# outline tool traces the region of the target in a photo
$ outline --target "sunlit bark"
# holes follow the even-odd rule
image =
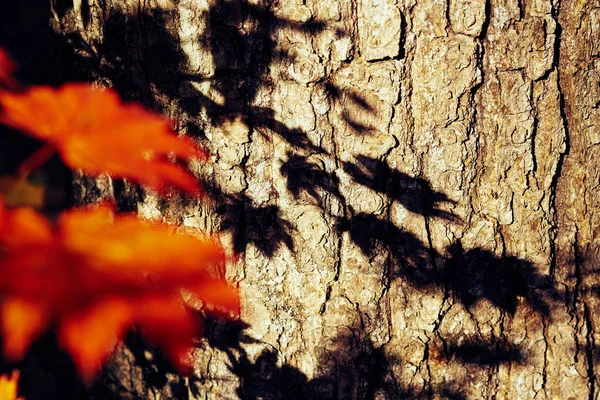
[[[600,151],[598,131],[600,16],[594,2],[535,0],[509,2],[476,0],[421,1],[387,0],[226,1],[222,0],[83,0],[54,9],[55,45],[65,79],[87,80],[118,89],[126,99],[141,101],[172,118],[181,132],[196,138],[214,154],[211,166],[192,166],[213,197],[205,204],[175,196],[165,202],[124,182],[77,180],[77,194],[84,203],[114,195],[122,208],[138,210],[142,216],[215,231],[236,256],[225,274],[241,288],[243,325],[225,326],[209,320],[206,336],[195,353],[196,377],[184,380],[168,373],[164,379],[149,379],[149,368],[165,372],[137,346],[122,350],[103,378],[105,389],[124,396],[214,398],[448,398],[573,399],[598,398],[596,337],[598,333],[597,268],[600,251],[600,176],[596,155]]]

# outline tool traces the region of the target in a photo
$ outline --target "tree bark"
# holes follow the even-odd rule
[[[225,275],[241,289],[243,323],[208,320],[205,336],[194,353],[195,374],[186,380],[171,372],[138,338],[127,341],[92,392],[99,398],[381,399],[422,398],[475,399],[600,399],[596,371],[599,304],[598,261],[600,257],[600,171],[595,157],[600,156],[599,105],[600,14],[597,2],[564,0],[487,1],[483,0],[285,0],[79,0],[69,3],[53,1],[52,24],[64,80],[83,80],[117,88],[126,99],[140,101],[172,118],[177,130],[196,139],[212,153],[211,163],[192,166],[211,197],[202,203],[174,195],[165,201],[126,182],[78,177],[75,192],[82,203],[113,196],[123,210],[137,210],[141,216],[218,233],[234,258]]]

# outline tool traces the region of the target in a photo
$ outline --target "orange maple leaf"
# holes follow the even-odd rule
[[[10,377],[5,375],[0,376],[0,400],[25,400],[21,397],[17,399],[17,394],[18,382],[20,374],[18,370],[12,372]]]
[[[0,46],[0,87],[4,87],[11,88],[17,86],[17,83],[12,74],[17,70],[17,64],[8,53],[8,52]]]
[[[181,159],[206,158],[206,153],[199,149],[191,139],[174,135],[169,126],[169,121],[135,103],[124,104],[116,92],[110,89],[99,90],[85,84],[70,83],[58,88],[46,86],[34,86],[20,93],[0,92],[0,122],[48,143],[37,154],[28,160],[28,165],[21,165],[27,172],[48,159],[54,151],[58,152],[66,165],[92,175],[107,173],[117,178],[127,178],[150,186],[163,193],[169,184],[190,194],[200,194],[200,188],[196,178],[180,166],[169,162],[167,156],[171,154]]]
[[[0,321],[4,342],[4,354],[11,359],[21,359],[31,342],[50,326],[57,326],[58,341],[71,355],[81,374],[89,378],[98,370],[105,355],[112,350],[121,336],[133,325],[137,326],[166,352],[177,365],[182,366],[180,360],[200,331],[199,323],[181,303],[180,287],[192,291],[207,305],[224,312],[236,312],[238,307],[237,293],[210,269],[224,261],[223,249],[216,239],[177,234],[168,226],[143,222],[132,215],[114,215],[110,206],[104,205],[94,209],[69,211],[61,215],[55,224],[51,224],[40,214],[30,209],[9,210],[0,206],[0,295],[2,299]]]

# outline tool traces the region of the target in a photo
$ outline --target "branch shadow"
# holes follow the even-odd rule
[[[562,295],[548,276],[542,276],[532,262],[513,256],[498,256],[486,250],[476,248],[464,251],[460,241],[439,252],[412,233],[406,231],[383,217],[361,212],[357,213],[348,205],[348,218],[337,218],[336,229],[338,233],[348,232],[351,240],[370,260],[379,254],[388,253],[391,265],[390,279],[405,278],[413,287],[423,290],[434,287],[446,287],[457,300],[469,308],[481,299],[487,299],[496,307],[511,314],[515,314],[518,303],[525,301],[538,313],[546,317],[550,316],[552,304],[562,300]],[[356,182],[396,201],[409,211],[427,218],[438,218],[445,222],[460,223],[461,219],[439,207],[442,203],[455,204],[444,194],[433,190],[426,180],[409,176],[393,168],[383,161],[360,155],[356,163],[344,162],[343,168]],[[339,180],[334,173],[330,173],[306,156],[288,154],[288,160],[281,165],[281,172],[287,179],[287,188],[297,200],[311,199],[325,210],[324,197],[330,195],[343,202]]]

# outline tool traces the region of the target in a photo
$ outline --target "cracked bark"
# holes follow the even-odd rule
[[[173,119],[182,133],[194,136],[214,154],[212,164],[193,166],[214,197],[205,205],[175,196],[165,202],[130,185],[104,180],[77,179],[79,199],[85,203],[113,195],[123,208],[137,209],[143,216],[218,232],[237,256],[226,275],[243,293],[242,316],[248,327],[211,322],[195,354],[195,377],[185,380],[166,372],[163,380],[148,382],[150,364],[143,366],[135,350],[124,346],[102,378],[101,392],[125,398],[353,398],[512,398],[597,398],[598,262],[600,255],[600,172],[595,161],[600,151],[598,130],[600,14],[594,2],[527,0],[515,3],[478,0],[225,1],[221,0],[82,0],[53,11],[55,42],[65,80],[78,79],[115,87],[127,98],[144,102]]]

